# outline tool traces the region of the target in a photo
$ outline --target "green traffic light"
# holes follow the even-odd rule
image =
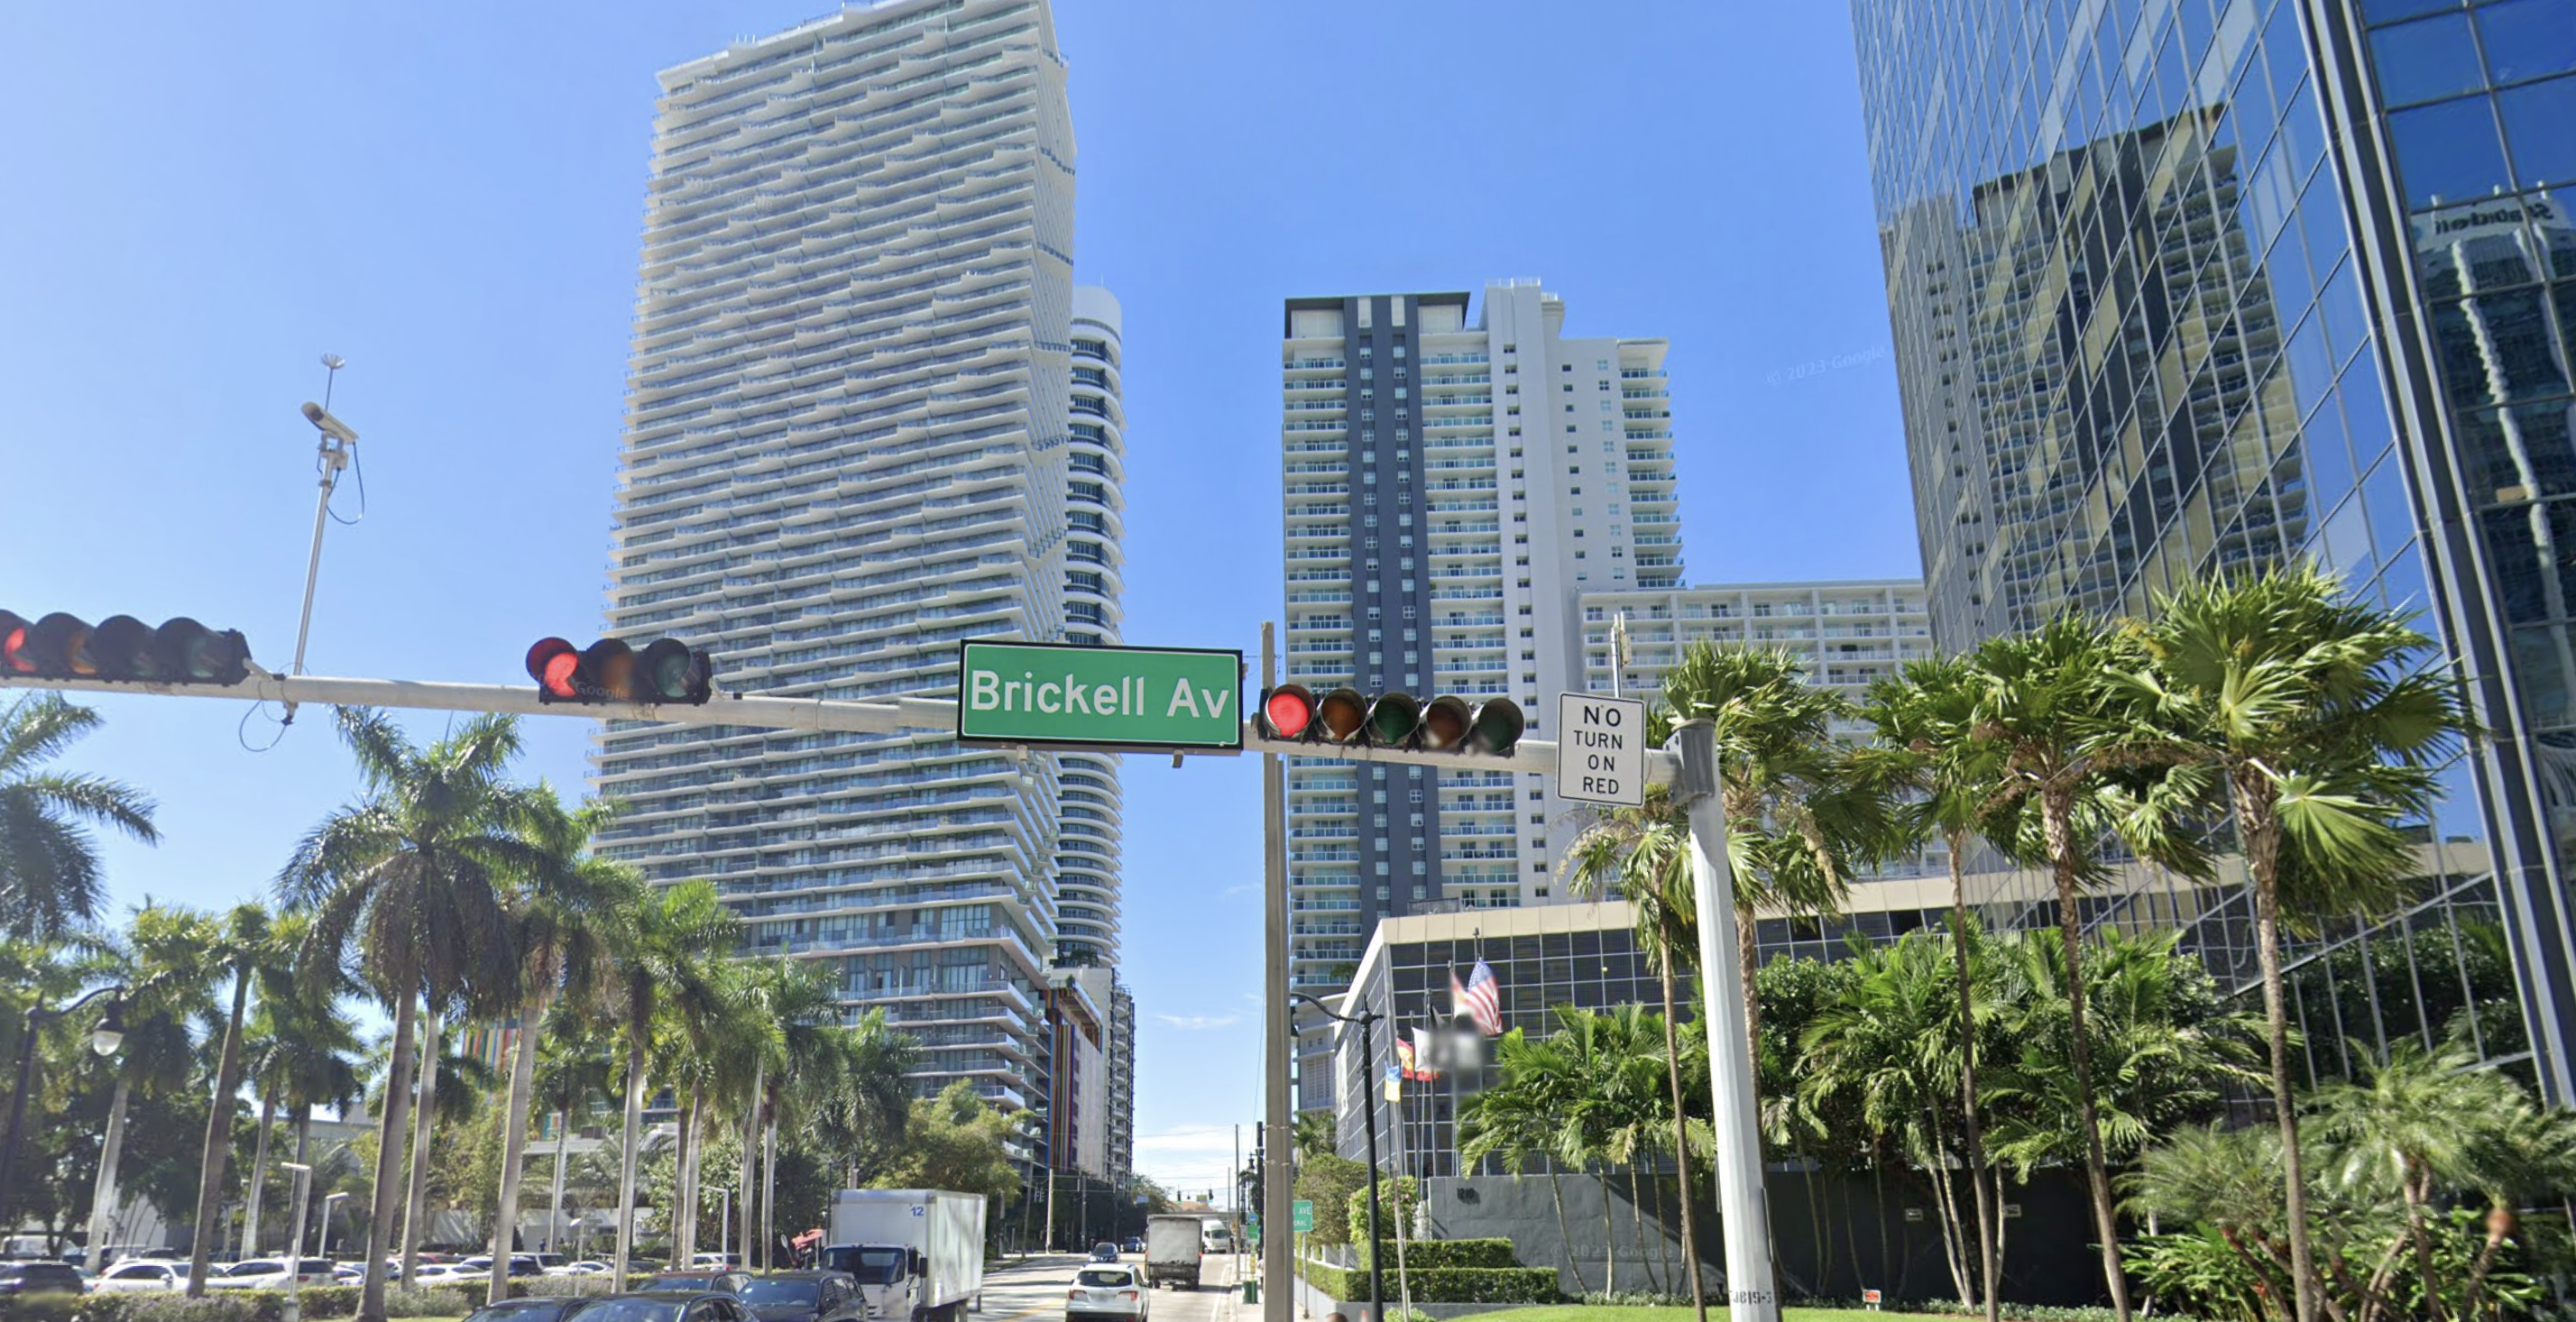
[[[1367,741],[1372,745],[1390,747],[1403,745],[1412,736],[1421,719],[1420,705],[1410,696],[1400,691],[1382,695],[1370,705],[1367,718]]]
[[[1493,754],[1508,754],[1515,748],[1525,728],[1524,715],[1516,704],[1505,698],[1494,698],[1480,705],[1476,710],[1468,738],[1469,746],[1476,751]]]

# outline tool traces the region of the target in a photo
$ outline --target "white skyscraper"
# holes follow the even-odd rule
[[[1540,737],[1556,694],[1584,686],[1578,598],[1586,590],[1674,588],[1682,575],[1663,339],[1566,338],[1563,301],[1531,280],[1488,285],[1477,307],[1465,292],[1288,299],[1282,359],[1286,553],[1286,678],[1307,685],[1513,699]],[[1511,906],[1559,899],[1550,824],[1564,815],[1544,776],[1295,760],[1288,776],[1294,980],[1303,985],[1342,986],[1378,918],[1439,907]]]
[[[1074,409],[1073,144],[1061,61],[1044,0],[911,0],[839,12],[661,73],[607,614],[618,637],[676,636],[713,650],[721,689],[836,699],[952,693],[960,638],[1065,639],[1069,614],[1091,632],[1114,633],[1116,541],[1115,434]],[[1058,876],[1073,854],[1099,858],[1086,890],[1107,896],[1107,955],[1115,957],[1115,766],[1066,766],[924,733],[878,736],[619,726],[601,737],[597,785],[629,806],[607,849],[662,883],[709,876],[745,920],[750,953],[827,961],[855,1014],[881,1003],[925,1044],[920,1087],[966,1078],[1007,1107],[1045,1096],[1042,986],[1058,945]],[[1077,776],[1093,802],[1080,846],[1064,828]]]

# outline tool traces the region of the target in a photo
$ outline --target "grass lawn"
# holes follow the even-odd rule
[[[1695,1322],[1695,1311],[1685,1306],[1615,1306],[1565,1305],[1517,1308],[1473,1315],[1472,1322]],[[1805,1308],[1792,1306],[1782,1311],[1788,1322],[1886,1322],[1890,1319],[1954,1318],[1944,1315],[1834,1308]],[[1713,1306],[1708,1313],[1712,1319],[1728,1316],[1728,1310]]]

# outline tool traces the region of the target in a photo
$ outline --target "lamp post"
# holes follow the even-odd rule
[[[1370,1302],[1370,1322],[1383,1322],[1382,1272],[1378,1256],[1380,1233],[1379,1157],[1375,1094],[1372,1081],[1375,1066],[1372,1027],[1381,1016],[1364,1006],[1356,1015],[1339,1012],[1312,995],[1292,992],[1292,1000],[1303,1001],[1337,1021],[1359,1025],[1362,1051],[1361,1069],[1368,1165],[1368,1251]],[[1265,1233],[1277,1233],[1274,1227],[1264,1226]],[[1290,1038],[1294,1041],[1293,1024]]]
[[[89,1040],[94,1053],[109,1058],[121,1047],[123,1036],[122,999],[126,989],[122,984],[112,984],[87,993],[59,1011],[48,1011],[39,999],[30,1006],[25,1016],[23,1049],[4,1139],[0,1141],[0,1201],[13,1189],[14,1166],[23,1133],[26,1105],[31,1092],[40,1030],[45,1019],[68,1017],[103,996],[114,998]]]
[[[320,1245],[316,1256],[328,1257],[328,1246],[333,1205],[351,1196],[347,1191],[341,1191],[327,1195],[323,1201],[323,1216],[320,1231]]]
[[[312,1168],[308,1163],[280,1162],[283,1168],[294,1172],[293,1213],[287,1260],[289,1278],[287,1298],[281,1312],[281,1322],[300,1322],[300,1287],[303,1274],[302,1240]]]

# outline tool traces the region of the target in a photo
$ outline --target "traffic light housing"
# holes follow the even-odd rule
[[[1371,698],[1350,687],[1338,687],[1319,696],[1302,685],[1283,684],[1264,691],[1256,721],[1257,732],[1267,740],[1308,744],[1380,747],[1506,756],[1515,749],[1526,726],[1519,705],[1499,696],[1475,705],[1455,695],[1441,695],[1426,703],[1398,690]]]
[[[249,677],[251,653],[239,631],[216,631],[188,617],[176,617],[155,628],[130,615],[111,616],[96,625],[59,611],[33,619],[0,609],[0,676],[45,679],[82,679],[149,684],[237,685]]]
[[[526,654],[526,672],[537,682],[541,703],[599,703],[612,702],[705,704],[712,694],[712,661],[710,655],[669,637],[655,640],[639,651],[620,639],[603,639],[582,650],[560,637],[547,637],[534,644]]]

